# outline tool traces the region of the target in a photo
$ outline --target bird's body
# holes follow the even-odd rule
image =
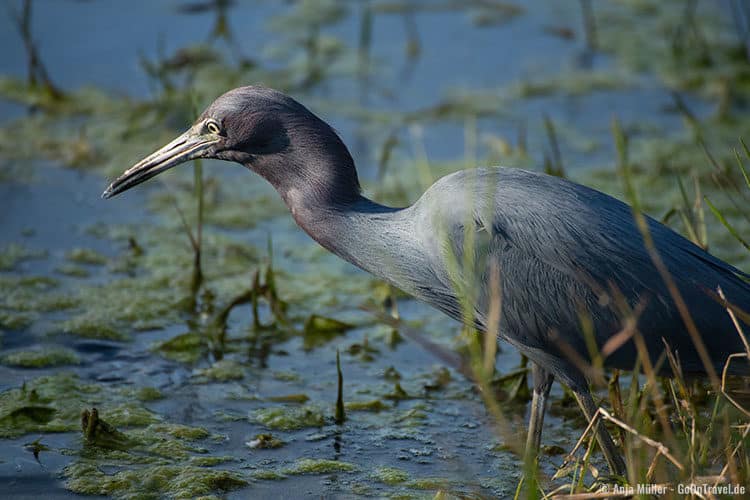
[[[125,172],[103,195],[108,198],[184,161],[202,156],[235,161],[262,175],[277,189],[299,226],[328,250],[460,321],[472,322],[481,332],[491,328],[534,362],[535,386],[529,442],[531,448],[538,447],[545,402],[553,375],[573,390],[589,419],[595,410],[583,366],[624,327],[633,310],[652,364],[665,352],[665,345],[675,352],[684,372],[703,373],[707,371],[672,294],[646,246],[629,206],[601,192],[556,177],[510,168],[488,168],[461,171],[440,179],[408,208],[383,207],[361,195],[353,160],[333,129],[296,101],[280,92],[258,87],[242,87],[219,97],[185,134]],[[720,371],[729,355],[744,349],[725,307],[714,295],[719,286],[736,309],[750,312],[750,285],[745,274],[715,257],[663,225],[647,217],[647,224],[653,243],[691,315],[714,370]],[[603,366],[632,369],[637,357],[633,339],[627,338],[603,359]],[[621,474],[625,468],[605,428],[599,427],[599,440],[611,466]]]
[[[498,334],[534,361],[544,366],[569,387],[583,387],[587,383],[577,364],[566,355],[564,343],[589,363],[591,355],[582,331],[583,322],[590,319],[598,350],[625,325],[627,313],[618,309],[617,298],[620,293],[630,311],[639,311],[637,325],[654,363],[665,349],[665,341],[677,356],[685,373],[706,373],[705,369],[672,297],[647,250],[629,206],[601,192],[555,177],[514,168],[480,168],[458,172],[439,179],[414,205],[401,209],[386,208],[362,197],[346,204],[323,208],[294,199],[290,205],[298,224],[325,248],[460,321],[471,317],[479,330],[486,331],[493,299],[501,303]],[[750,311],[750,284],[743,280],[744,273],[713,256],[665,226],[648,217],[648,227],[656,248],[674,280],[712,358],[714,369],[720,373],[728,356],[745,349],[725,307],[711,295],[720,287],[729,301],[743,311]],[[632,370],[636,355],[634,343],[630,340],[606,357],[604,366]],[[493,265],[499,275],[495,291],[489,285]],[[463,254],[467,246],[472,246],[474,255],[468,258]],[[462,302],[459,294],[471,299]]]

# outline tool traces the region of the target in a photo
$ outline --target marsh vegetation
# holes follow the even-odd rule
[[[317,496],[348,494],[411,498],[501,498],[593,493],[616,484],[750,484],[748,390],[713,381],[660,380],[649,363],[638,363],[633,373],[602,372],[595,394],[607,410],[601,416],[621,441],[630,468],[628,478],[610,478],[573,399],[558,385],[553,390],[537,474],[519,460],[528,401],[527,364],[510,346],[480,337],[325,252],[298,230],[273,189],[234,165],[209,161],[173,171],[111,203],[98,198],[109,179],[183,130],[209,102],[229,88],[257,82],[291,93],[335,126],[351,149],[368,193],[381,203],[410,204],[435,178],[458,169],[503,164],[563,175],[628,201],[744,271],[750,269],[750,57],[750,13],[742,2],[627,0],[549,2],[374,0],[153,2],[133,5],[126,13],[105,2],[43,2],[13,1],[1,21],[4,52],[0,74],[0,427],[0,479],[7,493],[98,494],[121,498],[221,496],[270,497],[289,492]]]

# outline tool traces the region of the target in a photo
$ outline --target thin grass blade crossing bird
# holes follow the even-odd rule
[[[352,155],[331,127],[291,97],[267,88],[252,86],[233,89],[215,100],[184,134],[127,170],[106,189],[103,198],[115,196],[174,166],[200,157],[234,161],[261,175],[276,188],[298,225],[322,246],[342,258],[405,291],[459,321],[470,319],[481,332],[490,326],[488,315],[494,300],[502,302],[498,335],[533,361],[533,395],[526,454],[536,453],[540,444],[544,412],[553,378],[571,388],[588,420],[597,411],[582,364],[593,361],[581,324],[582,315],[587,316],[597,349],[621,330],[628,311],[638,309],[637,326],[652,361],[662,356],[666,344],[675,353],[685,374],[706,374],[707,370],[721,371],[729,355],[745,350],[724,305],[714,294],[719,286],[746,326],[750,309],[750,276],[716,258],[657,221],[646,218],[650,235],[701,336],[696,347],[668,288],[648,252],[628,205],[603,193],[563,179],[513,168],[480,168],[457,172],[438,180],[412,205],[401,209],[383,206],[362,195]],[[625,475],[626,465],[604,425],[598,425],[597,438],[613,473]],[[638,354],[632,338],[602,360],[605,367],[633,369]],[[491,268],[499,271],[499,290],[491,290]],[[732,363],[734,373],[747,373],[747,367]]]

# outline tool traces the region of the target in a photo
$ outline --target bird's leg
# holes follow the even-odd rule
[[[546,403],[554,377],[540,366],[532,361],[533,390],[527,438],[525,451],[527,463],[532,463],[538,454],[540,447],[544,416],[546,408]]]
[[[597,421],[595,429],[598,442],[613,473],[625,477],[626,475],[626,465],[609,432],[601,421]],[[598,409],[588,389],[574,389],[573,392],[584,414],[589,422],[592,420]]]

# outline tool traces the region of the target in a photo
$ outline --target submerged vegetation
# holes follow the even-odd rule
[[[339,127],[354,151],[366,188],[378,200],[396,205],[411,203],[434,177],[479,163],[544,168],[627,200],[743,270],[750,266],[750,190],[750,65],[748,48],[747,11],[718,12],[713,3],[651,0],[555,3],[550,9],[519,2],[296,1],[279,8],[256,2],[269,40],[262,47],[232,16],[248,14],[232,2],[184,2],[169,16],[210,20],[210,36],[180,48],[169,44],[138,54],[146,95],[127,95],[100,85],[69,86],[46,66],[44,47],[60,42],[34,31],[33,19],[46,13],[27,0],[13,16],[29,71],[0,76],[0,98],[16,106],[0,131],[0,187],[4,196],[27,190],[0,244],[0,437],[10,443],[0,454],[3,474],[35,474],[53,452],[65,466],[49,472],[51,491],[58,473],[69,491],[122,498],[214,496],[272,481],[294,482],[323,496],[339,492],[404,498],[503,497],[594,492],[619,484],[750,484],[747,387],[727,379],[718,386],[683,379],[659,380],[645,364],[632,373],[609,373],[598,393],[606,411],[599,414],[623,445],[629,467],[628,478],[608,478],[574,400],[563,389],[554,388],[538,475],[519,460],[528,394],[528,368],[508,346],[479,338],[338,260],[300,235],[275,192],[237,167],[211,163],[180,170],[102,207],[94,202],[106,181],[192,123],[198,109],[229,88],[259,82],[291,93]],[[529,64],[495,60],[497,53],[473,45],[487,72],[474,78],[472,61],[450,73],[434,61],[447,22],[466,36],[512,44]],[[60,206],[65,232],[59,232],[60,218],[22,215],[58,209],[50,181],[76,194]],[[447,85],[420,81],[420,65],[446,78]],[[30,453],[39,462],[11,472],[17,453]],[[523,45],[548,47],[555,64]],[[487,81],[481,88],[460,83]]]

